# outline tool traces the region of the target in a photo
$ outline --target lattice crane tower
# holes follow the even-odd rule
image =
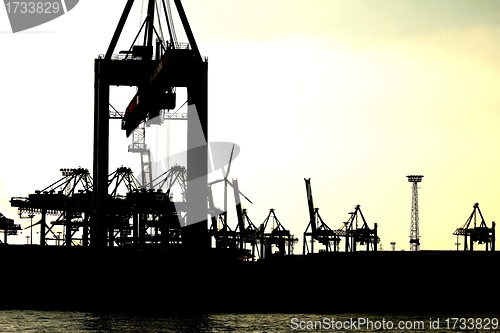
[[[411,218],[410,241],[410,251],[419,251],[420,249],[419,223],[418,200],[418,183],[422,181],[423,175],[409,175],[407,177],[409,182],[413,183],[412,188],[412,201]]]

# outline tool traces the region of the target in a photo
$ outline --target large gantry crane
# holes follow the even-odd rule
[[[340,238],[336,230],[333,230],[324,222],[319,213],[319,208],[314,207],[311,184],[310,178],[308,179],[304,178],[305,182],[309,213],[309,217],[310,219],[303,236],[303,254],[314,253],[314,242],[317,241],[324,246],[323,252],[337,252],[340,241]],[[310,242],[310,248],[308,247]]]
[[[232,185],[236,204],[237,226],[235,230],[238,248],[244,251],[250,251],[250,249],[246,249],[248,244],[251,248],[250,257],[254,260],[257,251],[257,256],[260,253],[257,246],[257,234],[258,228],[254,224],[249,217],[247,213],[247,209],[242,208],[238,180],[233,178]],[[251,202],[246,196],[245,198],[250,202]]]
[[[189,44],[183,45],[170,41],[165,49],[162,42],[156,45],[156,56],[153,57],[153,37],[157,34],[154,24],[156,0],[148,0],[147,17],[143,25],[145,29],[143,45],[134,45],[125,53],[133,56],[120,58],[113,57],[113,53],[132,7],[134,0],[128,0],[107,51],[105,55],[95,60],[95,84],[93,169],[94,187],[92,205],[92,222],[91,245],[101,248],[114,245],[107,236],[111,227],[108,218],[108,208],[106,202],[108,194],[109,144],[109,86],[136,86],[138,90],[126,109],[122,122],[122,127],[128,136],[143,122],[158,117],[161,109],[172,109],[175,98],[172,93],[174,87],[186,87],[188,97],[187,132],[187,162],[186,219],[182,232],[182,243],[194,249],[204,249],[210,247],[207,225],[207,176],[208,144],[207,76],[208,66],[207,59],[201,56],[180,0],[173,0],[186,34]],[[162,0],[164,10],[167,14],[166,2]]]
[[[161,188],[156,190],[142,188],[130,169],[122,166],[118,168],[108,176],[108,182],[109,193],[107,197],[108,241],[114,246],[134,245],[139,246],[160,244],[167,246],[180,245],[180,223],[181,219],[175,205],[180,203],[174,203],[171,199],[170,192],[171,188],[182,174],[183,169],[179,168],[180,174],[171,172],[167,173],[161,183],[168,187],[165,193]],[[12,207],[17,207],[20,218],[32,218],[41,214],[40,220],[25,229],[40,226],[40,245],[89,246],[91,233],[90,222],[92,203],[93,182],[88,170],[83,168],[67,169],[61,169],[63,177],[42,190],[38,190],[26,197],[13,197],[10,202]],[[47,220],[49,216],[56,216],[55,220],[49,223]]]
[[[456,237],[463,236],[464,238],[464,246],[463,251],[474,251],[474,243],[485,244],[485,251],[495,251],[495,222],[492,222],[492,227],[490,228],[487,226],[482,213],[477,202],[473,206],[473,210],[471,214],[464,224],[460,227],[456,229],[453,235],[458,236]],[[478,214],[480,218],[480,225],[477,224],[478,220]]]
[[[252,201],[240,191],[237,180],[229,181],[228,178],[231,168],[231,164],[235,147],[233,143],[229,159],[227,171],[224,170],[224,166],[220,167],[224,178],[213,181],[208,184],[208,198],[209,212],[211,216],[211,227],[209,233],[215,240],[216,248],[221,248],[244,249],[244,244],[252,241],[247,237],[250,230],[245,230],[244,219],[242,212],[240,195],[244,197],[248,202],[252,203]],[[238,224],[234,230],[228,225],[228,203],[227,205],[228,196],[227,187],[228,185],[233,188]],[[224,206],[223,211],[215,206],[212,191],[212,186],[220,182],[224,182]]]
[[[89,246],[91,204],[92,190],[92,179],[88,170],[84,168],[64,168],[59,170],[62,172],[62,178],[41,190],[36,190],[34,194],[29,194],[28,197],[13,197],[10,201],[12,207],[17,207],[20,218],[32,218],[36,215],[41,215],[40,220],[26,228],[32,228],[38,225],[40,228],[40,237],[39,244],[43,246],[52,244],[61,245],[61,240],[60,233],[65,233],[62,241],[62,245],[69,246],[76,245]],[[56,220],[47,224],[47,216],[57,216]],[[58,227],[62,227],[64,231],[57,231]]]
[[[344,226],[337,231],[339,235],[345,237],[345,252],[357,252],[357,244],[364,245],[366,246],[366,251],[377,251],[377,245],[379,242],[379,238],[377,234],[377,223],[374,223],[374,228],[372,229],[369,227],[361,210],[360,205],[356,205],[354,212],[350,212],[350,217],[347,222],[344,222]],[[362,223],[360,227],[358,222]]]
[[[275,209],[270,209],[270,212],[264,221],[258,228],[256,235],[258,239],[260,247],[260,259],[264,259],[275,255],[280,256],[292,254],[294,244],[299,240],[291,234],[290,230],[286,229],[276,216]],[[266,232],[269,225],[271,228],[271,232]]]

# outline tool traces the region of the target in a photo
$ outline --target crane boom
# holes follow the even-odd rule
[[[308,204],[310,219],[310,224],[312,232],[315,233],[316,231],[316,219],[314,206],[313,202],[312,191],[311,187],[310,178],[308,179],[304,178],[306,187],[306,189]]]

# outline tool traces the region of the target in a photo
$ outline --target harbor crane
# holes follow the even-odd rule
[[[29,228],[40,225],[40,246],[49,245],[50,241],[60,243],[60,237],[55,230],[54,227],[58,225],[64,227],[64,238],[63,245],[71,246],[77,243],[87,247],[89,239],[90,204],[92,193],[92,179],[88,170],[84,168],[64,168],[60,170],[63,176],[62,178],[41,190],[36,190],[34,194],[29,194],[28,197],[13,197],[10,201],[12,207],[18,207],[19,218],[32,218],[38,214],[42,215],[40,221],[27,227]],[[56,220],[49,224],[47,222],[47,216],[57,216]],[[75,234],[81,231],[81,237],[76,239]]]
[[[345,237],[345,252],[357,252],[357,244],[366,246],[366,251],[377,251],[377,245],[379,241],[379,238],[377,234],[377,223],[374,223],[374,228],[372,229],[369,227],[361,210],[360,205],[356,205],[354,212],[350,212],[350,217],[347,222],[344,222],[344,226],[338,230],[339,235]],[[361,221],[361,225],[359,228],[358,226]]]
[[[174,87],[183,87],[187,89],[188,102],[187,129],[187,163],[186,208],[185,222],[183,226],[182,244],[194,249],[205,249],[210,247],[207,216],[208,109],[207,105],[208,65],[207,59],[201,56],[185,12],[180,0],[174,0],[175,6],[189,43],[182,45],[176,42],[172,29],[169,25],[170,40],[166,45],[160,41],[153,45],[154,36],[161,40],[154,25],[157,0],[148,0],[147,15],[143,25],[145,31],[142,45],[135,39],[130,48],[117,57],[113,54],[135,0],[127,0],[126,4],[106,53],[95,60],[95,82],[93,171],[94,187],[92,203],[91,236],[91,245],[101,249],[112,245],[107,236],[110,228],[108,216],[109,210],[106,204],[108,193],[109,147],[109,86],[134,86],[138,89],[126,109],[122,121],[122,127],[128,137],[142,122],[158,118],[161,109],[172,109],[175,103]],[[169,12],[162,0],[163,8],[168,18]],[[152,181],[143,180],[143,184]],[[172,23],[171,16],[168,22]]]
[[[487,226],[478,203],[473,204],[473,211],[469,217],[461,227],[457,228],[453,234],[458,237],[463,235],[464,239],[464,251],[474,251],[474,243],[485,244],[485,251],[495,251],[495,222],[492,222],[492,227],[490,228]]]
[[[270,209],[270,211],[264,222],[259,227],[257,231],[257,236],[259,241],[261,258],[266,258],[273,255],[279,255],[279,256],[292,254],[294,244],[299,240],[291,234],[290,230],[286,229],[276,216],[275,209]],[[270,221],[272,225],[270,232],[266,232],[266,231]],[[273,250],[277,250],[274,253]]]
[[[336,231],[331,229],[323,220],[319,213],[319,208],[315,208],[314,205],[310,178],[308,179],[304,178],[305,182],[309,213],[309,217],[310,219],[303,236],[303,254],[314,253],[314,242],[317,241],[325,247],[324,252],[334,252],[338,251],[338,246],[340,242],[340,238]],[[310,248],[308,247],[310,242]]]
[[[213,181],[208,184],[208,198],[209,210],[211,217],[211,227],[209,232],[215,239],[216,243],[216,247],[225,247],[243,249],[244,240],[241,236],[241,230],[245,229],[241,225],[242,221],[241,210],[241,202],[240,195],[244,197],[248,202],[252,203],[252,201],[240,191],[237,180],[233,178],[232,182],[228,180],[234,153],[235,145],[233,144],[229,158],[227,172],[224,167],[221,167],[223,178]],[[236,210],[238,221],[238,226],[234,230],[228,226],[228,206],[227,202],[228,198],[228,194],[227,189],[228,185],[233,188]],[[214,206],[214,203],[212,191],[212,186],[222,181],[224,185],[224,207],[222,211]],[[223,226],[221,228],[217,227],[219,223]]]

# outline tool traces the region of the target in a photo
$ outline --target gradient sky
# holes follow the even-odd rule
[[[325,222],[333,229],[339,229],[358,203],[370,227],[377,222],[383,249],[390,249],[390,242],[396,242],[396,248],[408,250],[411,218],[411,185],[405,176],[412,174],[424,174],[419,193],[421,249],[455,249],[453,232],[465,222],[477,201],[489,227],[499,217],[500,157],[497,148],[500,138],[500,2],[491,0],[365,1],[317,0],[306,1],[282,0],[183,0],[184,6],[202,55],[209,57],[209,140],[235,142],[241,147],[240,155],[233,162],[229,178],[238,178],[241,189],[255,204],[244,203],[253,222],[258,225],[266,218],[270,208],[274,208],[279,219],[300,240],[295,249],[296,254],[302,251],[302,235],[309,221],[304,178],[311,178],[314,202]],[[92,171],[92,160],[94,59],[106,51],[126,1],[85,0],[63,17],[25,32],[12,35],[5,11],[0,9],[2,124],[1,137],[4,149],[0,177],[0,212],[20,223],[8,201],[14,196],[25,196],[49,185],[61,177],[60,168],[85,167]],[[139,172],[139,156],[126,152],[129,142],[117,121],[111,121],[110,172],[120,165],[130,166]],[[141,24],[141,1],[137,0],[116,51],[128,49]],[[156,161],[166,156],[165,140],[167,125],[148,128],[147,139]],[[112,88],[111,104],[123,110],[134,94],[134,88]],[[170,152],[182,151],[185,144],[182,123],[172,121]],[[221,186],[215,199],[218,206],[223,207]],[[179,23],[176,27],[180,41],[186,41]],[[231,209],[228,223],[235,227],[236,221]],[[179,89],[178,106],[185,101]],[[221,177],[221,171],[209,176],[215,180]]]

